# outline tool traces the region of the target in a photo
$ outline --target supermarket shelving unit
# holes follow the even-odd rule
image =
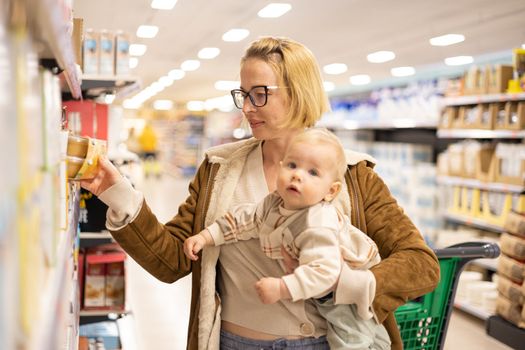
[[[525,343],[525,330],[519,328],[497,316],[490,315],[475,306],[460,302],[456,302],[455,307],[471,315],[486,321],[486,328],[489,335],[508,345],[521,349]],[[486,139],[496,141],[508,139],[517,140],[525,138],[525,130],[494,130],[460,129],[441,129],[436,133],[440,139]],[[515,194],[525,194],[525,186],[507,184],[503,183],[483,182],[478,180],[447,176],[439,176],[438,183],[445,186],[457,186],[493,192],[499,192]],[[444,100],[446,106],[453,106],[476,105],[480,103],[485,103],[515,101],[525,101],[525,93],[513,94],[502,93],[448,98]],[[458,224],[496,233],[504,232],[503,227],[489,222],[481,218],[474,218],[454,213],[448,212],[443,215],[448,222]],[[481,260],[471,263],[492,273],[497,271],[496,264]]]

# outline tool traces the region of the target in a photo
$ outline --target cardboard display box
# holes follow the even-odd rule
[[[95,247],[88,249],[86,256],[85,279],[84,286],[84,309],[114,309],[125,310],[125,263],[126,255],[116,243],[112,243]]]

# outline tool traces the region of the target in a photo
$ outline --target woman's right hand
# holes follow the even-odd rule
[[[80,185],[85,189],[97,196],[119,181],[122,177],[120,173],[116,167],[110,162],[106,156],[100,156],[98,160],[98,165],[97,170],[95,176],[91,179],[80,180]]]

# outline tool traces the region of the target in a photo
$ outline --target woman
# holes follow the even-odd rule
[[[292,303],[286,300],[266,306],[258,300],[253,284],[262,277],[281,277],[284,273],[275,260],[267,259],[255,239],[221,247],[210,247],[203,250],[201,259],[192,262],[183,254],[183,243],[186,238],[199,232],[235,205],[248,202],[254,203],[275,190],[279,164],[290,139],[300,131],[315,124],[328,107],[318,66],[311,52],[301,44],[285,38],[261,38],[250,45],[241,61],[241,88],[231,92],[236,106],[241,108],[251,127],[254,138],[210,149],[189,187],[189,195],[172,220],[164,225],[158,222],[143,199],[105,158],[101,160],[96,178],[81,184],[108,205],[107,226],[113,236],[134,259],[153,275],[164,282],[172,282],[192,272],[192,296],[188,340],[188,349],[258,349],[271,347],[273,343],[300,349],[329,349],[325,338],[326,324],[310,301]],[[348,168],[343,189],[334,204],[352,219],[353,225],[367,234],[377,243],[383,261],[368,271],[355,271],[344,267],[335,292],[336,303],[357,303],[360,273],[373,274],[377,287],[369,292],[375,297],[373,305],[375,318],[387,328],[394,349],[403,348],[393,314],[398,306],[433,289],[440,278],[437,258],[424,242],[420,234],[392,197],[384,183],[372,170],[372,158],[351,151],[347,155]]]

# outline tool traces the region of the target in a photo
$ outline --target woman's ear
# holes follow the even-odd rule
[[[337,195],[341,189],[342,187],[342,183],[339,181],[335,181],[337,182],[333,182],[329,190],[329,191],[324,198],[325,201],[329,202],[333,200]]]

